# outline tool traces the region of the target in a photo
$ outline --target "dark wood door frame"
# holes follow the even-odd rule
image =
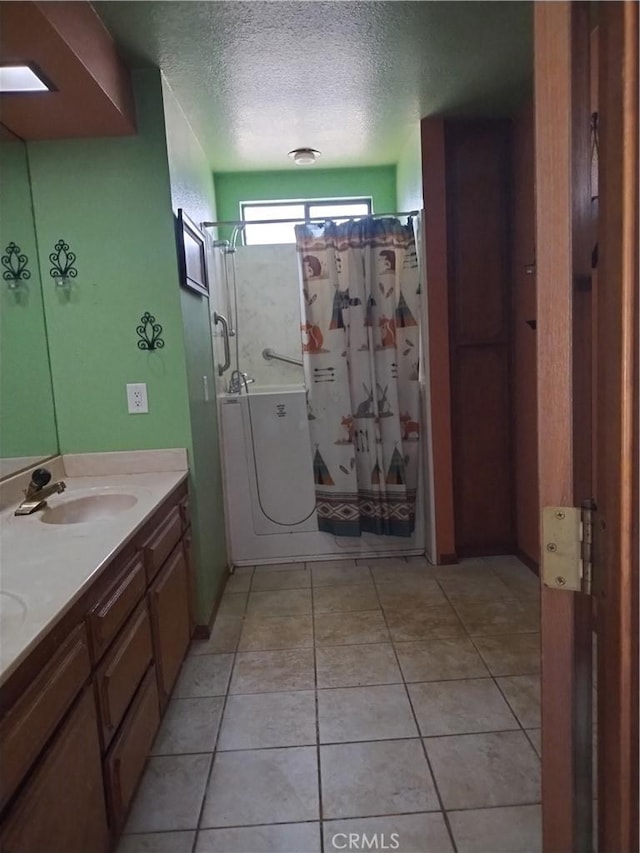
[[[599,172],[598,277],[595,307],[584,296],[588,292],[585,235],[588,225],[585,167],[585,113],[588,109],[589,35],[588,8],[580,2],[535,3],[536,221],[537,226],[539,465],[541,506],[577,505],[592,488],[597,505],[594,534],[594,568],[598,640],[598,777],[599,849],[605,853],[632,853],[638,846],[638,351],[638,5],[633,2],[600,3],[599,42],[600,166]],[[591,640],[593,600],[581,594],[542,588],[542,654],[543,846],[546,853],[583,853],[591,848]],[[595,386],[590,375],[588,325],[594,307],[596,338]],[[595,483],[590,458],[590,415],[585,408],[596,414]],[[595,391],[595,406],[588,406],[592,387]]]
[[[597,447],[598,467],[596,535],[594,539],[598,635],[598,815],[599,850],[618,853],[638,850],[638,342],[638,5],[634,2],[599,3],[599,114],[600,140],[599,183],[597,345]]]
[[[584,374],[574,352],[574,336],[585,315],[580,296],[576,296],[576,281],[586,262],[582,256],[584,217],[578,201],[583,198],[584,136],[589,143],[588,80],[582,81],[589,44],[588,22],[579,3],[561,2],[534,4],[534,59],[536,182],[538,438],[539,506],[578,506],[590,486],[590,471],[578,464],[576,432],[583,427],[578,418],[591,418],[583,400]],[[583,853],[591,848],[591,600],[585,595],[541,587],[543,849],[549,853]],[[584,127],[578,130],[585,94],[587,111]]]

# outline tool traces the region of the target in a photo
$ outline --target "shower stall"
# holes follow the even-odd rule
[[[318,530],[312,447],[308,422],[314,415],[309,405],[303,363],[301,267],[295,244],[243,245],[241,223],[235,223],[229,240],[214,239],[217,223],[206,224],[210,253],[210,307],[217,378],[218,424],[222,458],[227,532],[231,561],[235,566],[287,562],[436,553],[433,538],[429,413],[429,392],[424,382],[427,371],[420,370],[421,431],[415,529],[409,537],[381,536],[366,532],[359,536],[339,536]],[[422,311],[422,341],[426,325]]]

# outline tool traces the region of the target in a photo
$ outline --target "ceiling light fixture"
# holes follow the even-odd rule
[[[293,150],[288,153],[288,156],[293,159],[297,165],[313,165],[321,155],[320,151],[310,148],[299,148]]]
[[[45,80],[41,72],[33,66],[29,64],[7,64],[5,65],[0,65],[0,93],[16,93],[47,92],[52,91],[54,87]]]

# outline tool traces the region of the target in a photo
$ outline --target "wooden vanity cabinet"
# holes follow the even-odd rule
[[[91,687],[86,687],[71,712],[56,733],[51,743],[37,764],[0,831],[0,850],[4,853],[92,853],[102,853],[108,849],[110,838],[105,805],[96,710]]]
[[[0,690],[0,762],[0,850],[4,853],[104,853],[112,847],[123,827],[160,722],[193,633],[189,553],[190,537],[186,484],[181,484],[112,560],[97,579]]]

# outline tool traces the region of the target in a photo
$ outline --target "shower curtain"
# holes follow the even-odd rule
[[[420,277],[413,224],[390,217],[319,225],[296,225],[296,240],[302,268],[302,322],[303,351],[319,530],[343,536],[359,536],[362,532],[409,537],[414,529],[419,452]]]

